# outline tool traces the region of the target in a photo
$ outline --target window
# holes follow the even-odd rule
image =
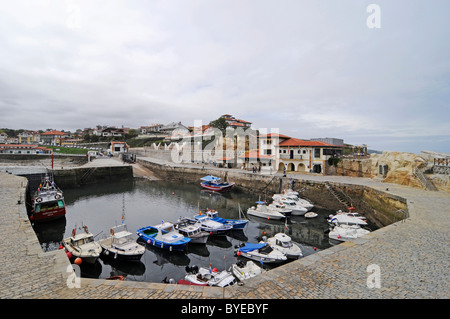
[[[316,158],[320,158],[320,148],[315,148],[314,151],[314,157]]]

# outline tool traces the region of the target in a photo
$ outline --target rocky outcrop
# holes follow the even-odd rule
[[[414,172],[417,167],[421,172],[428,171],[431,164],[422,157],[414,153],[398,152],[384,152],[381,154],[372,154],[370,158],[360,159],[344,159],[338,164],[337,171],[337,175],[373,178],[377,178],[388,183],[392,183],[420,188],[424,188],[424,184],[422,183]],[[431,182],[438,182],[437,188],[448,192],[449,188],[448,177],[435,178],[427,173],[425,178]]]

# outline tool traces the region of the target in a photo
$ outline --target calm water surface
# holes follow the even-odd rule
[[[257,196],[235,191],[221,195],[205,193],[199,185],[174,183],[159,181],[136,180],[127,182],[100,184],[64,190],[67,209],[66,219],[36,225],[35,229],[44,251],[58,249],[63,238],[69,237],[75,226],[87,225],[90,231],[100,239],[104,236],[109,236],[109,228],[121,223],[122,212],[125,211],[125,222],[129,230],[140,243],[145,244],[136,234],[136,230],[144,226],[159,224],[163,221],[175,221],[181,216],[192,216],[198,212],[198,206],[202,209],[210,208],[219,211],[219,217],[239,219],[239,204],[244,212],[258,200]],[[320,215],[312,219],[306,219],[301,216],[293,216],[288,221],[286,231],[284,221],[271,221],[250,216],[250,220],[244,231],[235,231],[228,236],[210,236],[206,245],[191,244],[186,252],[170,252],[148,246],[140,262],[120,263],[102,257],[93,265],[81,264],[82,277],[105,278],[116,275],[123,275],[127,280],[151,282],[160,282],[165,278],[182,279],[185,274],[185,267],[194,265],[209,267],[209,263],[220,271],[230,266],[238,260],[234,255],[234,246],[246,242],[257,243],[265,233],[268,238],[279,232],[286,232],[301,248],[305,256],[331,246],[328,237],[324,232],[328,227],[325,219],[332,211],[313,208]]]

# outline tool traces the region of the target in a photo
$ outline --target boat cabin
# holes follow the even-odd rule
[[[45,202],[35,203],[35,207],[34,210],[36,213],[50,211],[61,208],[65,208],[64,201],[60,199],[59,200],[49,201]]]
[[[178,232],[185,237],[191,237],[195,235],[200,233],[202,231],[201,228],[192,226],[193,225],[189,225],[185,226],[178,228]]]
[[[70,244],[76,247],[93,242],[94,242],[94,238],[92,234],[78,234],[73,237],[70,237]]]
[[[276,245],[277,245],[284,248],[289,248],[293,246],[293,244],[290,237],[284,234],[279,233],[274,236]]]

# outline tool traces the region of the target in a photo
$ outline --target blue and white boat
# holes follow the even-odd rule
[[[231,183],[227,181],[221,182],[221,178],[211,175],[209,175],[202,178],[201,179],[202,182],[199,184],[205,189],[217,192],[228,191],[232,189],[235,185],[235,183]]]
[[[201,213],[193,217],[198,220],[200,218],[205,216],[209,218],[213,221],[226,225],[231,225],[233,230],[242,230],[247,225],[248,221],[249,220],[239,219],[228,219],[219,217],[219,213],[215,210],[211,210],[207,209],[205,213]]]
[[[141,238],[148,244],[159,248],[166,249],[170,251],[176,250],[181,251],[185,250],[186,246],[190,241],[190,239],[185,237],[175,230],[174,225],[168,222],[162,222],[161,224],[153,226],[149,226],[141,228],[137,230],[137,235]]]
[[[259,244],[247,243],[239,247],[234,247],[236,248],[235,252],[237,256],[242,256],[253,260],[258,261],[262,264],[269,263],[280,263],[286,261],[287,259],[286,255],[282,252],[274,249],[267,243],[257,243]]]
[[[210,235],[226,235],[233,228],[232,226],[227,224],[223,224],[213,220],[209,217],[208,216],[203,214],[201,216],[200,214],[193,217],[192,220],[198,223],[202,229],[202,230],[206,231],[210,233]]]

